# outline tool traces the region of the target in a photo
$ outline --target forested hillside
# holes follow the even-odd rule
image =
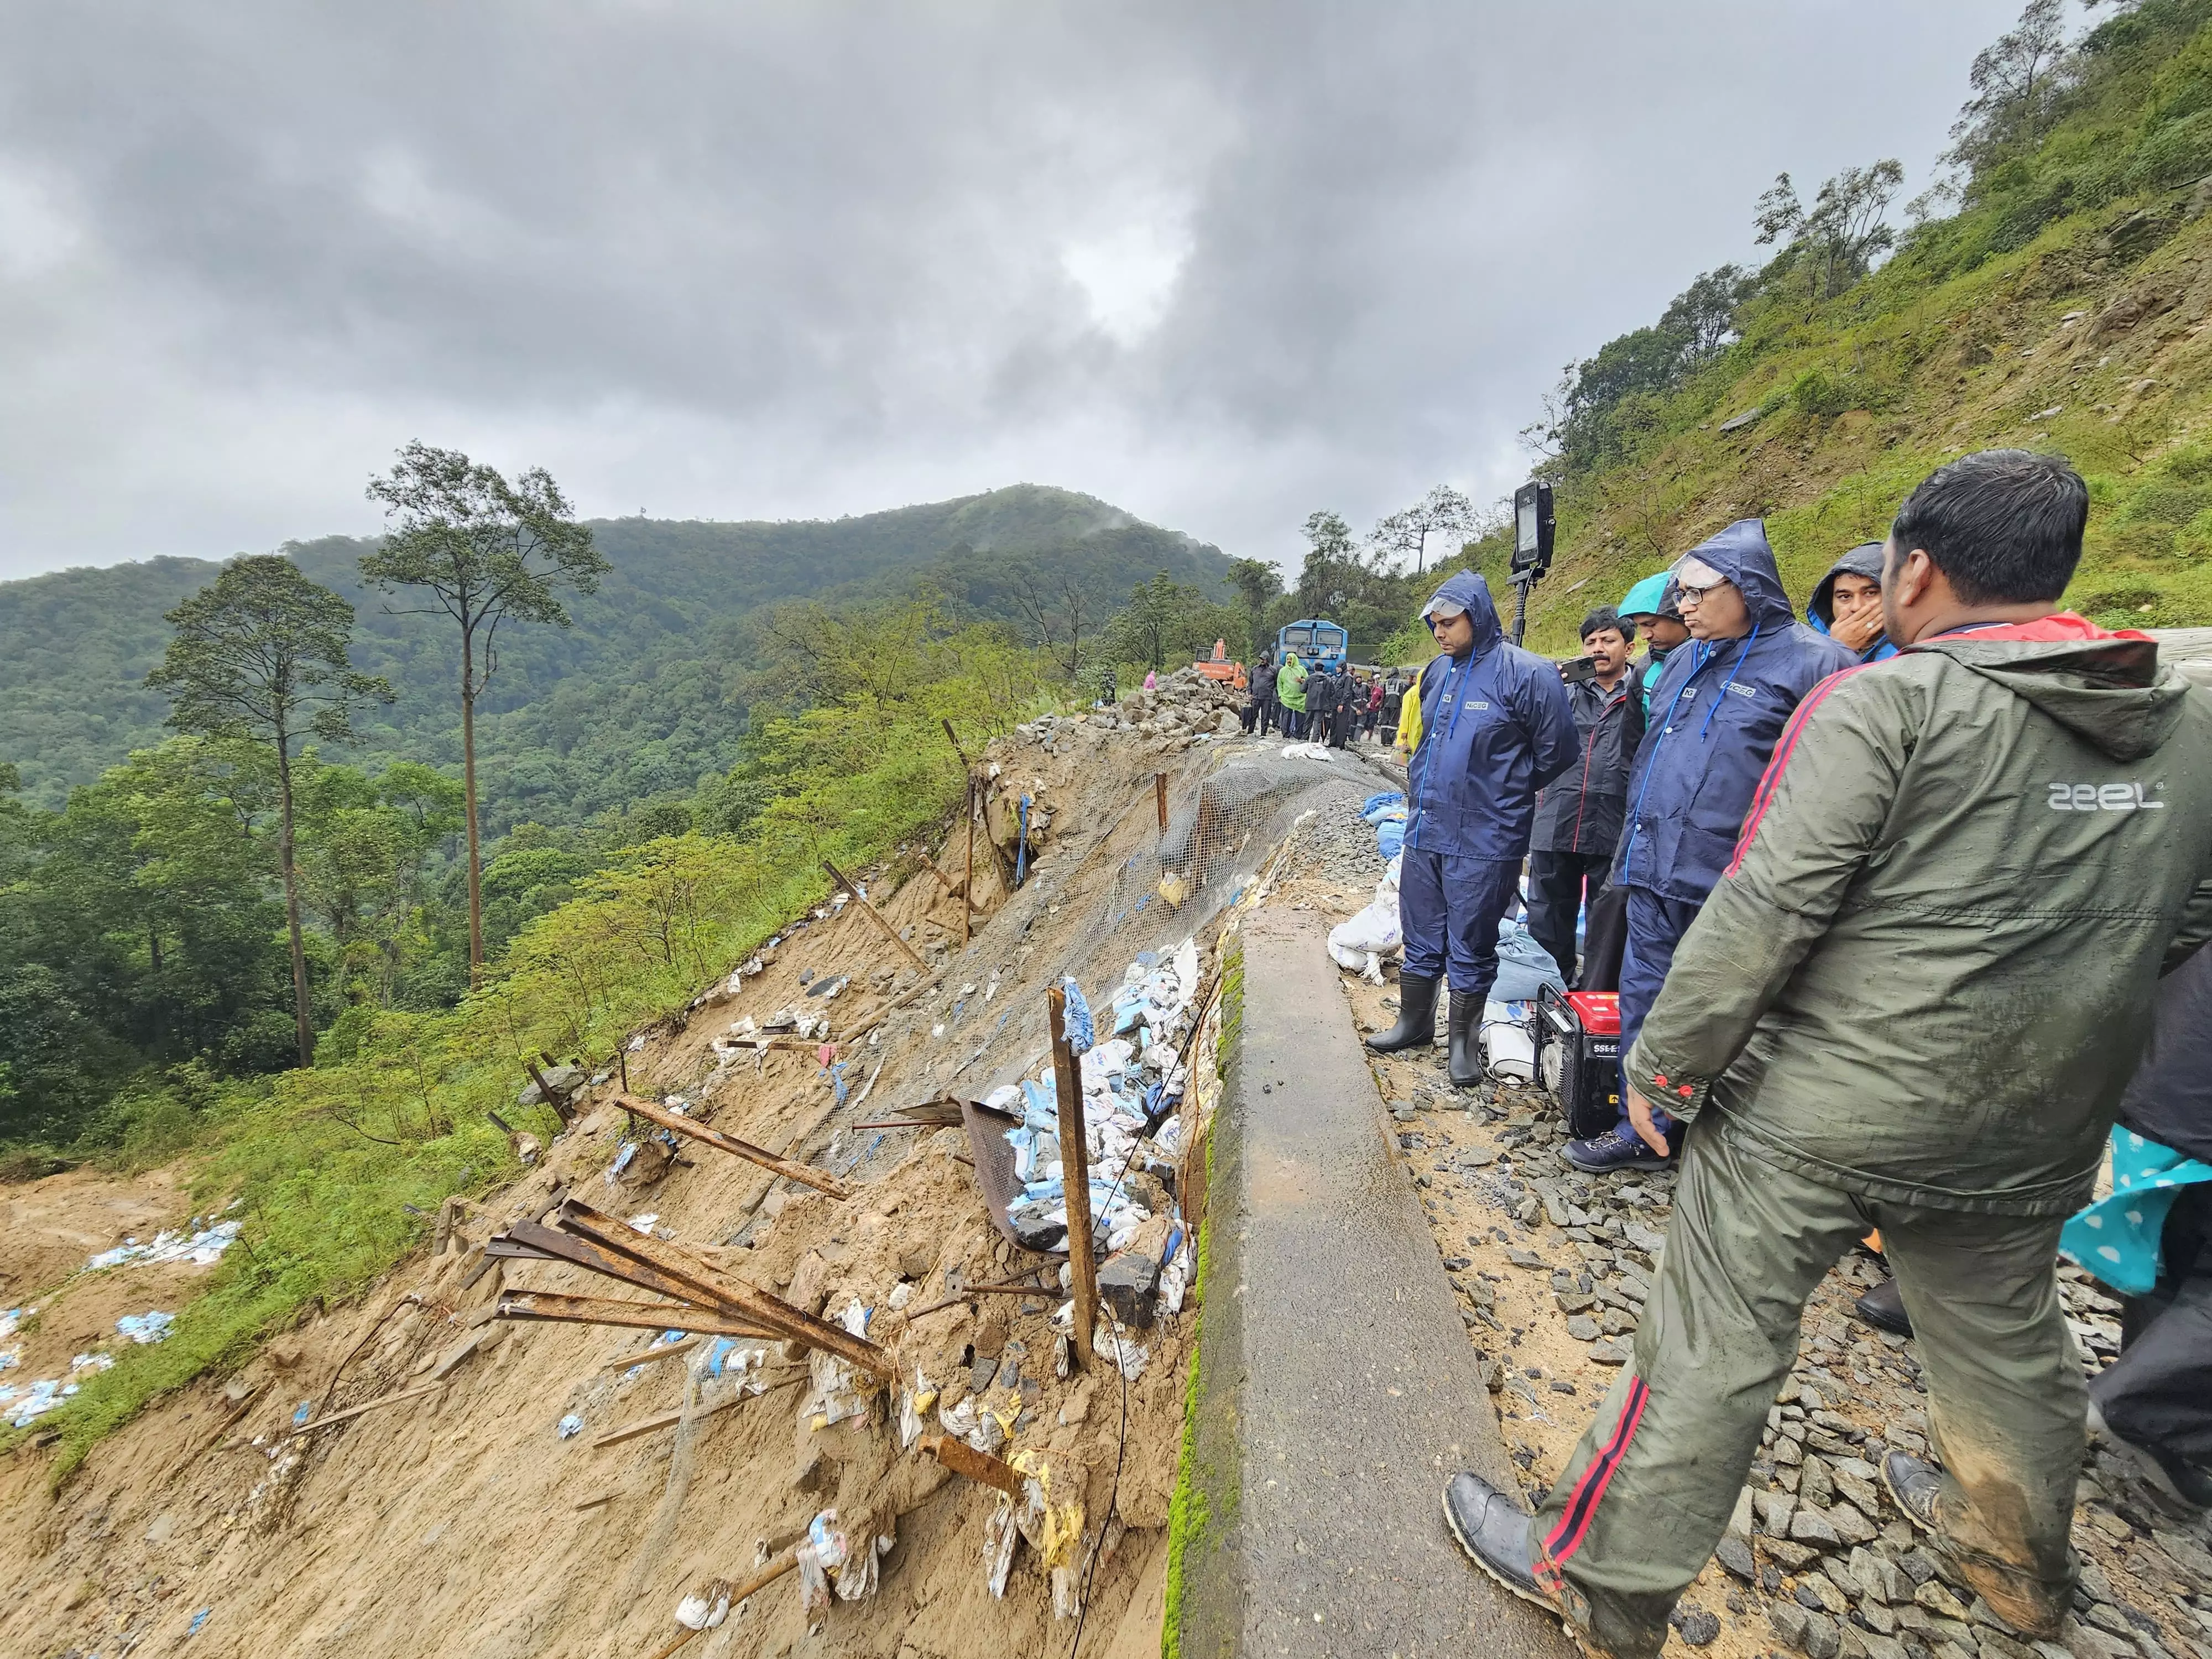
[[[1228,559],[1216,550],[1076,493],[1024,484],[967,498],[829,521],[757,523],[599,520],[589,527],[612,568],[594,594],[573,600],[573,629],[514,629],[499,638],[499,664],[479,707],[478,743],[487,827],[495,833],[525,819],[559,827],[655,797],[685,795],[735,763],[746,705],[744,676],[760,665],[747,624],[765,605],[802,597],[839,602],[881,600],[930,583],[962,619],[1030,623],[1024,599],[1045,598],[1064,610],[1064,586],[1073,583],[1096,625],[1158,571],[1223,599]],[[48,807],[161,736],[167,702],[142,685],[169,638],[163,614],[216,575],[211,562],[160,558],[0,584],[0,761],[17,766],[26,802]],[[390,679],[398,700],[366,724],[367,740],[348,757],[371,768],[392,757],[449,769],[459,765],[458,654],[446,617],[392,615],[411,602],[363,589],[357,564],[371,543],[326,537],[285,549],[307,577],[345,596],[356,607],[356,666]]]
[[[1757,271],[1725,265],[1698,277],[1655,325],[1617,339],[1574,366],[1533,434],[1559,495],[1559,557],[1533,599],[1530,645],[1571,650],[1578,618],[1734,519],[1762,514],[1799,605],[1837,554],[1883,535],[1905,492],[1939,464],[1969,450],[2005,444],[2063,452],[2090,480],[2094,503],[2086,556],[2068,602],[2107,626],[2212,623],[2212,0],[2157,0],[2094,9],[2086,36],[2069,38],[2080,9],[2033,0],[2016,27],[1978,58],[1949,160],[1951,179],[1891,218],[1902,173],[1879,157],[1825,184],[1808,204],[1785,174],[1747,214],[1776,257]],[[1501,533],[1468,550],[1503,595],[1508,547]]]

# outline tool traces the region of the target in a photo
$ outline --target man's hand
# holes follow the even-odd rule
[[[1629,1120],[1639,1138],[1657,1154],[1662,1158],[1671,1156],[1666,1137],[1656,1127],[1653,1115],[1655,1109],[1650,1102],[1632,1085],[1627,1085],[1626,1094]]]
[[[1882,630],[1883,618],[1878,604],[1850,616],[1838,615],[1831,627],[1831,636],[1850,650],[1863,652]]]

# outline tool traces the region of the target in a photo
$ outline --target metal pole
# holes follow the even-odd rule
[[[1164,772],[1156,772],[1154,780],[1159,836],[1164,837],[1168,826],[1168,811],[1166,778]]]
[[[1516,593],[1516,611],[1510,642],[1517,647],[1522,645],[1525,631],[1527,609],[1529,589],[1533,582],[1533,575],[1522,575],[1513,578]]]
[[[1084,1110],[1078,1069],[1065,1034],[1065,993],[1057,986],[1048,988],[1048,1020],[1054,1062],[1073,1304],[1074,1363],[1086,1370],[1091,1366],[1096,1307],[1098,1298],[1093,1245]]]

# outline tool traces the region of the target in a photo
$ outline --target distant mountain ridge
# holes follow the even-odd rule
[[[1024,483],[970,496],[830,520],[717,522],[629,518],[592,521],[595,539],[614,568],[596,595],[571,599],[574,628],[501,630],[498,666],[479,708],[479,762],[489,824],[572,822],[606,807],[691,788],[733,763],[744,709],[730,693],[741,661],[743,619],[758,607],[798,598],[890,596],[927,579],[969,615],[1016,621],[1004,575],[1028,558],[1074,572],[1101,616],[1158,570],[1224,598],[1227,555],[1078,492]],[[167,702],[142,686],[169,638],[162,614],[215,577],[219,562],[163,556],[132,564],[71,569],[0,584],[0,760],[18,765],[26,799],[48,806],[161,734]],[[284,547],[307,575],[342,593],[356,606],[356,666],[390,678],[399,701],[375,714],[355,759],[403,755],[438,765],[458,765],[458,643],[446,617],[389,614],[409,602],[362,587],[356,563],[372,541],[332,536]]]

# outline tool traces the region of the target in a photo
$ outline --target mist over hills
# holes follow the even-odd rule
[[[1012,582],[1031,563],[1074,576],[1101,618],[1159,570],[1223,599],[1228,558],[1220,550],[1080,493],[1024,483],[972,496],[830,520],[775,522],[669,521],[642,518],[592,520],[596,542],[614,567],[595,595],[570,597],[573,629],[512,628],[497,637],[498,665],[478,706],[478,756],[488,831],[527,818],[558,824],[659,794],[686,792],[733,763],[745,711],[735,684],[746,666],[744,620],[761,607],[805,597],[844,601],[896,596],[927,581],[967,616],[1019,623]],[[106,767],[160,739],[167,703],[142,685],[169,639],[163,613],[216,576],[218,562],[167,556],[0,583],[0,760],[19,767],[26,800],[52,808]],[[389,678],[399,698],[362,722],[367,738],[344,757],[368,763],[394,755],[459,769],[458,638],[445,615],[396,614],[418,601],[363,588],[356,565],[372,541],[331,536],[285,546],[302,570],[356,605],[355,665]]]

